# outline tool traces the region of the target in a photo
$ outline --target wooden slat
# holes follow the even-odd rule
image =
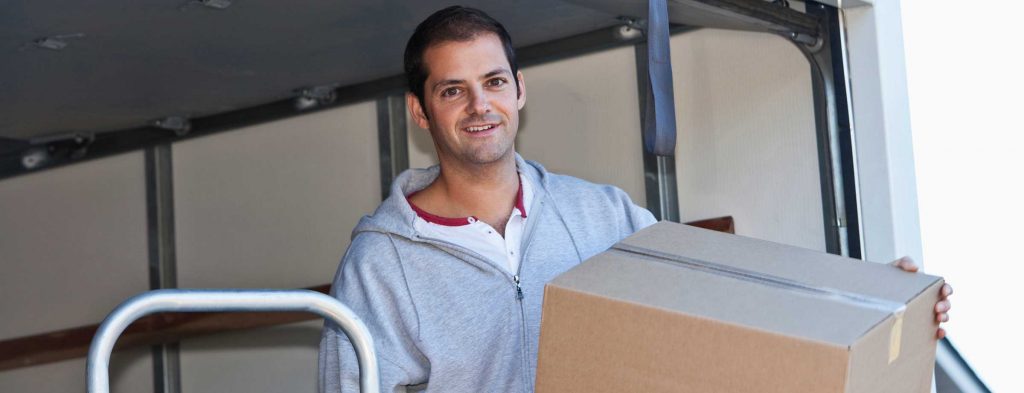
[[[721,217],[689,222],[685,224],[688,225],[726,233],[735,234],[735,229],[733,217],[729,216]]]
[[[279,325],[317,319],[321,318],[314,314],[301,312],[210,312],[208,313],[160,313],[147,316],[134,321],[120,336],[115,346],[115,350],[178,341],[185,338],[208,334]],[[95,324],[35,335],[0,341],[0,371],[66,360],[85,356],[99,325]],[[305,289],[325,293],[329,292],[330,285],[326,284]]]
[[[300,312],[212,312],[208,313],[163,313],[146,316],[132,323],[117,340],[115,350],[139,346],[147,346],[178,341],[190,337],[262,327],[269,327],[321,318],[313,314]],[[95,324],[35,335],[0,341],[0,371],[66,360],[85,356],[99,325]],[[693,226],[734,234],[734,218],[727,216],[686,223]],[[325,284],[305,289],[327,293],[331,285]]]

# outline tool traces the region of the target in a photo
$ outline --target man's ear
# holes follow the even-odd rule
[[[405,96],[406,100],[406,105],[413,120],[421,129],[429,129],[429,122],[424,109],[416,95],[411,92],[407,92]]]
[[[526,98],[525,82],[523,74],[521,71],[517,71],[518,88],[517,90],[518,94],[517,101],[517,107],[521,110],[525,106]]]

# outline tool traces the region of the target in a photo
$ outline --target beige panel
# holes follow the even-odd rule
[[[536,66],[523,69],[528,102],[520,115],[520,128],[517,140],[517,151],[525,158],[538,161],[550,171],[576,176],[590,181],[615,185],[623,189],[640,205],[644,204],[643,168],[634,52],[631,46]],[[428,131],[419,128],[409,119],[410,167],[425,167],[438,163]]]
[[[317,389],[317,367],[318,346],[322,321],[314,321],[263,329],[259,329],[238,333],[222,334],[185,341],[181,345],[181,380],[183,392],[305,392],[314,393]]]
[[[97,323],[125,298],[148,289],[148,276],[145,191],[143,153],[135,152],[0,181],[0,311],[3,321],[0,325],[0,339],[4,339]]]
[[[628,193],[636,204],[645,205],[643,162],[634,49],[630,46],[527,68],[523,70],[526,82],[527,104],[521,114],[521,126],[517,140],[517,149],[525,158],[538,161],[550,171],[572,175],[594,182],[615,185]]]
[[[342,254],[348,245],[351,231],[361,216],[371,213],[380,202],[376,108],[372,101],[174,144],[174,152],[178,282],[180,287],[304,287],[330,282]]]
[[[673,37],[671,43],[678,126],[677,169],[681,216],[684,221],[727,215],[735,217],[738,234],[820,250],[825,249],[809,63],[793,45],[780,37],[766,34],[706,29]]]
[[[0,392],[63,393],[86,393],[86,362],[84,358],[66,361],[10,370],[0,371]],[[109,380],[111,392],[153,392],[152,362],[150,348],[137,348],[124,351],[114,352],[111,357]]]

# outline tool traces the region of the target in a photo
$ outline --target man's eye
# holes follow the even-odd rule
[[[444,97],[451,97],[456,95],[460,93],[461,90],[459,88],[451,87],[452,88],[447,88],[443,90],[442,89],[441,96]]]
[[[494,78],[496,79],[492,79],[487,82],[487,85],[491,87],[499,87],[504,85],[508,82],[504,79],[500,78]]]

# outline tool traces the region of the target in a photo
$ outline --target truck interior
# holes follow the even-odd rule
[[[388,196],[391,182],[404,169],[437,164],[429,135],[408,119],[401,59],[406,41],[419,20],[450,3],[437,1],[330,1],[164,0],[91,2],[12,0],[0,7],[0,296],[5,321],[0,329],[0,391],[82,391],[86,352],[102,318],[124,299],[145,290],[172,288],[305,288],[325,293],[356,221]],[[474,0],[463,3],[494,15],[510,31],[526,81],[528,97],[516,151],[553,171],[618,186],[655,217],[877,262],[887,250],[870,249],[878,232],[864,178],[877,175],[869,148],[858,144],[851,64],[844,9],[881,7],[876,1],[668,0],[665,14],[650,15],[648,0]],[[111,361],[112,391],[314,391],[320,318],[310,313],[159,313],[140,319],[124,332]],[[947,340],[942,340],[935,373],[938,392],[988,391]],[[649,60],[657,52],[671,55],[668,81]],[[653,108],[675,112],[673,125],[646,115]],[[644,142],[667,134],[673,142]],[[651,83],[669,94],[655,97]],[[650,36],[664,27],[664,39]]]

